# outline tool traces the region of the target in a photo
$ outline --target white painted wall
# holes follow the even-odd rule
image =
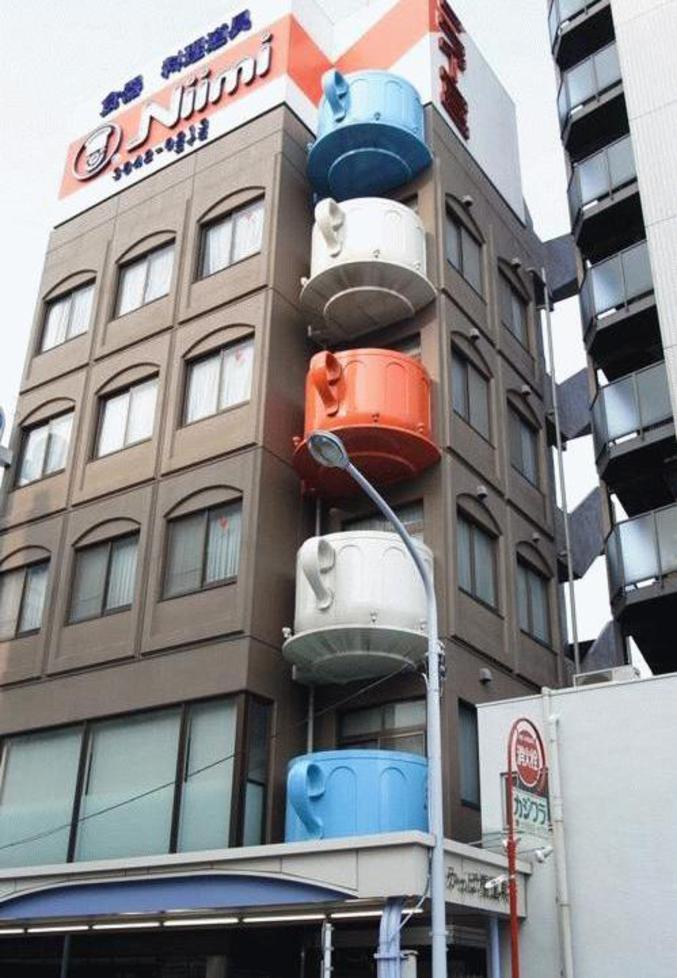
[[[560,755],[576,978],[673,978],[677,973],[677,817],[677,766],[673,757],[677,736],[677,673],[628,682],[552,692],[552,707],[560,719]],[[511,723],[520,716],[531,718],[545,735],[543,699],[538,696],[479,706],[479,726],[483,835],[502,831],[500,775],[506,768],[506,742]],[[535,865],[527,890],[528,919],[521,934],[523,978],[542,978],[560,975],[557,911],[555,900],[554,859]]]

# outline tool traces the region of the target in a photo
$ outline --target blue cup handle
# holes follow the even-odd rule
[[[322,88],[326,99],[330,106],[336,122],[342,121],[345,117],[347,112],[349,100],[349,87],[345,78],[340,72],[335,69],[329,69],[322,77]]]
[[[324,775],[320,767],[312,761],[305,759],[296,763],[289,774],[288,783],[288,800],[311,838],[318,839],[323,838],[323,822],[313,813],[311,805],[311,799],[321,797],[325,790],[325,780]]]

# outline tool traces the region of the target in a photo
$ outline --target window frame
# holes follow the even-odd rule
[[[116,544],[135,538],[137,542],[137,563],[135,575],[134,589],[136,589],[138,578],[138,558],[140,538],[140,529],[115,536],[95,543],[73,548],[75,556],[72,562],[69,596],[66,613],[65,625],[75,625],[93,621],[102,618],[130,611],[134,606],[134,600],[128,604],[109,609],[105,607],[110,585],[113,548]],[[77,574],[77,566],[80,554],[99,548],[106,548],[106,567],[100,612],[95,615],[74,619],[72,615],[73,602],[75,594],[75,585]]]
[[[512,405],[509,404],[508,416],[509,420],[509,450],[511,467],[521,475],[529,485],[540,491],[542,465],[540,455],[541,449],[540,428],[536,426]],[[516,433],[514,429],[517,424],[530,432],[534,442],[535,481],[516,463],[513,454],[513,448],[516,441]],[[520,431],[520,451],[521,449],[521,429]]]
[[[181,402],[180,421],[180,427],[185,428],[199,423],[208,419],[222,415],[250,403],[252,399],[252,392],[254,381],[254,361],[256,352],[255,335],[253,333],[220,345],[209,351],[185,360],[183,391]],[[219,374],[217,384],[217,405],[222,384],[226,352],[239,346],[244,346],[251,343],[252,353],[252,363],[249,395],[246,399],[235,402],[224,407],[220,407],[214,412],[189,421],[187,419],[191,374],[193,367],[212,358],[219,357]]]
[[[245,261],[258,255],[263,251],[266,215],[265,194],[260,194],[218,215],[200,222],[198,226],[198,246],[196,250],[196,266],[194,278],[195,282],[206,280],[221,272],[234,267]],[[263,216],[261,231],[261,240],[258,249],[235,261],[232,260],[232,253],[234,242],[234,234],[231,235],[228,263],[223,266],[208,273],[203,272],[206,240],[209,230],[228,221],[232,221],[237,214],[258,203],[262,204]]]
[[[96,276],[61,293],[55,295],[44,300],[44,306],[35,355],[41,355],[55,350],[76,339],[87,334],[90,330],[92,313],[94,308],[94,294],[96,283]],[[65,300],[69,300],[68,324],[66,332],[66,338],[61,342],[48,347],[43,346],[45,339],[50,310],[56,304]],[[92,297],[87,328],[81,332],[69,336],[72,321],[73,299],[74,293],[92,287]]]
[[[159,373],[157,372],[141,380],[135,381],[123,387],[104,393],[98,397],[97,418],[94,434],[94,441],[91,453],[91,460],[95,461],[116,455],[125,450],[152,440],[153,432],[148,436],[131,442],[126,442],[130,418],[130,406],[131,398],[128,402],[125,420],[123,445],[109,452],[101,454],[99,452],[99,445],[102,432],[106,404],[110,401],[125,394],[130,395],[134,388],[144,386],[152,381],[156,381],[156,397],[154,409],[153,426],[154,430],[157,410],[157,396],[159,392]]]
[[[445,229],[444,246],[446,262],[458,273],[474,292],[478,296],[485,301],[486,285],[486,272],[484,266],[484,241],[479,238],[455,212],[447,203],[445,214]],[[479,290],[466,275],[466,263],[463,237],[464,233],[476,246],[479,253]],[[457,236],[457,248],[460,262],[457,266],[449,255],[448,240],[450,225],[454,226]]]
[[[425,509],[423,496],[413,500],[392,504],[392,508],[395,514],[404,524],[409,534],[421,543],[425,543]],[[394,529],[379,510],[372,509],[360,514],[349,514],[344,516],[341,521],[341,531],[348,532],[376,532],[395,533]],[[420,520],[409,523],[402,519],[402,512],[407,509],[419,506],[422,514]],[[365,523],[372,520],[377,520],[385,525],[383,529],[374,528],[370,529],[354,524]]]
[[[547,648],[552,648],[551,596],[551,579],[537,569],[528,561],[518,555],[516,561],[518,577],[521,571],[527,575],[527,589],[526,587],[528,628],[524,628],[520,621],[519,594],[519,578],[516,582],[517,620],[521,632],[526,635],[534,641]],[[545,601],[545,620],[547,628],[547,635],[544,639],[536,634],[534,628],[534,622],[532,588],[528,582],[536,578],[542,584]]]
[[[491,377],[487,375],[481,370],[460,350],[452,344],[451,353],[452,364],[451,369],[452,395],[451,400],[452,413],[459,417],[476,433],[486,442],[493,447],[492,435],[493,431],[492,416]],[[487,414],[487,425],[488,429],[486,433],[476,426],[471,419],[470,376],[472,370],[483,382],[485,387]],[[454,404],[454,361],[460,365],[463,370],[463,397],[467,407],[467,415],[460,412]]]
[[[33,424],[29,424],[21,429],[20,445],[17,465],[15,471],[13,488],[19,489],[34,485],[47,479],[65,472],[68,466],[68,458],[70,451],[74,420],[75,408],[72,407]],[[30,434],[34,431],[44,427],[51,429],[52,423],[68,416],[72,416],[71,424],[64,466],[45,473],[46,462],[49,455],[50,441],[52,437],[51,431],[48,430],[41,470],[41,474],[37,478],[24,482],[20,482],[21,472],[25,458],[25,454]]]
[[[461,509],[457,509],[457,524],[462,521],[470,530],[470,540],[469,563],[473,589],[476,589],[476,559],[474,543],[474,535],[479,532],[491,542],[491,568],[495,603],[491,604],[483,598],[474,590],[469,590],[460,583],[459,558],[460,534],[457,527],[457,554],[456,552],[458,585],[459,590],[486,608],[496,613],[500,613],[499,590],[499,571],[498,538],[489,532]]]
[[[241,539],[238,553],[238,570],[235,575],[204,584],[205,573],[208,557],[208,545],[209,515],[211,511],[227,507],[238,507],[241,521],[243,517],[243,497],[241,496],[227,502],[215,503],[205,507],[173,517],[166,519],[166,525],[163,566],[161,577],[161,592],[159,600],[164,601],[202,593],[211,590],[237,582],[239,576],[242,547]],[[203,515],[201,574],[202,585],[198,588],[171,594],[166,592],[171,540],[171,525],[193,518],[198,515]]]
[[[25,605],[27,586],[28,572],[35,567],[46,567],[48,576],[52,557],[44,557],[23,565],[0,572],[0,579],[7,575],[18,573],[22,573],[21,594],[16,619],[16,624],[12,635],[3,636],[0,632],[0,642],[12,641],[41,633],[49,583],[49,577],[45,585],[45,599],[42,610],[40,627],[20,630],[20,626]]]
[[[114,300],[114,319],[120,319],[165,298],[171,294],[172,282],[175,270],[174,265],[176,257],[176,237],[172,238],[147,250],[129,259],[118,263],[117,285]],[[167,292],[150,299],[145,298],[148,286],[151,257],[168,248],[172,248],[172,265]],[[145,262],[144,279],[142,292],[143,300],[140,304],[123,312],[119,311],[122,295],[123,276],[128,269]]]
[[[383,702],[356,709],[338,712],[336,741],[338,749],[362,749],[360,745],[364,745],[368,742],[375,741],[377,746],[372,749],[384,749],[397,750],[395,746],[382,747],[382,741],[393,741],[421,734],[423,739],[423,757],[427,749],[427,734],[425,714],[425,698],[417,696]],[[384,723],[386,708],[409,703],[422,703],[424,708],[424,719],[422,725],[418,726],[396,727],[386,727]],[[346,735],[342,733],[342,726],[344,719],[352,714],[363,712],[369,710],[381,710],[381,725],[378,731],[374,731],[372,735]],[[364,749],[371,749],[365,745]]]
[[[531,349],[529,322],[529,311],[530,303],[504,272],[499,269],[499,311],[501,323],[517,341],[524,350],[530,353]],[[511,305],[511,314],[514,310],[514,303],[516,299],[524,313],[523,323],[524,331],[524,339],[514,330],[514,319],[509,323],[504,315],[507,310],[505,306],[505,300],[509,297]]]

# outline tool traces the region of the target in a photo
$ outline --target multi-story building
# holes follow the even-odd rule
[[[476,704],[560,685],[565,675],[542,348],[532,275],[546,261],[521,199],[514,107],[445,2],[430,10],[415,0],[372,5],[333,26],[313,0],[283,5],[260,0],[162,61],[163,89],[149,98],[147,71],[105,99],[97,128],[70,147],[62,190],[64,217],[50,236],[12,438],[15,462],[5,483],[0,538],[0,737],[0,960],[13,978],[54,974],[210,976],[289,974],[318,969],[321,923],[335,923],[335,974],[370,974],[383,902],[402,896],[420,915],[402,933],[427,966],[426,883],[430,836],[409,820],[395,786],[381,813],[386,836],[361,832],[364,801],[353,797],[350,777],[333,803],[356,822],[336,839],[316,818],[286,819],[288,763],[306,751],[391,748],[425,754],[425,687],[419,661],[425,634],[419,590],[399,547],[361,497],[322,479],[304,453],[304,421],[337,429],[417,538],[434,568],[446,665],[443,701],[444,793],[453,974],[486,975],[487,920],[506,913],[506,902],[482,884],[503,868],[503,858],[469,847],[481,837]],[[325,789],[317,764],[302,791],[309,810]],[[310,155],[323,72],[334,67],[350,76],[327,74],[318,140]],[[425,814],[425,786],[418,785],[412,805]],[[367,790],[378,795],[376,765]]]
[[[677,244],[677,199],[669,176],[675,169],[675,70],[671,50],[677,35],[677,6],[674,2],[637,5],[626,0],[553,0],[549,5],[550,33],[560,84],[558,108],[563,142],[570,174],[569,195],[573,233],[580,253],[581,304],[585,342],[588,354],[595,453],[606,500],[606,548],[613,613],[625,636],[633,639],[655,673],[674,669],[672,626],[677,609],[675,574],[677,567],[677,446],[675,440],[675,412],[677,405],[677,368],[675,361],[674,255]]]

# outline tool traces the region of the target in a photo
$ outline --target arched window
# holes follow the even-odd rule
[[[135,594],[137,558],[140,525],[132,519],[118,519],[105,522],[90,530],[76,542],[68,622],[76,623],[127,610],[132,606]]]
[[[6,640],[29,635],[38,632],[41,628],[46,595],[50,560],[50,552],[41,547],[25,547],[6,558],[0,566],[0,640]]]
[[[225,198],[207,211],[200,220],[199,248],[197,267],[197,278],[202,279],[233,265],[259,252],[262,246],[265,209],[263,188],[247,188]]]
[[[457,559],[458,585],[460,589],[475,599],[494,609],[498,607],[498,538],[500,534],[500,528],[487,508],[474,497],[467,495],[459,496],[457,507]]]
[[[550,604],[550,584],[551,572],[541,554],[531,544],[519,543],[517,549],[517,606],[520,629],[538,641],[547,645],[551,645]]]
[[[66,466],[71,437],[74,414],[74,403],[71,399],[61,398],[52,401],[31,412],[21,424],[21,436],[15,486],[21,487],[40,480],[64,470]]]
[[[126,251],[118,261],[119,270],[115,312],[116,317],[122,316],[168,294],[170,290],[174,260],[175,240],[175,231],[161,231],[149,236]]]
[[[446,220],[445,239],[447,260],[463,277],[480,296],[484,296],[484,279],[483,254],[484,238],[479,227],[460,202],[454,196],[446,195]]]
[[[87,332],[90,324],[95,284],[93,271],[83,271],[70,276],[48,294],[45,298],[44,316],[40,336],[38,352],[45,352]]]

